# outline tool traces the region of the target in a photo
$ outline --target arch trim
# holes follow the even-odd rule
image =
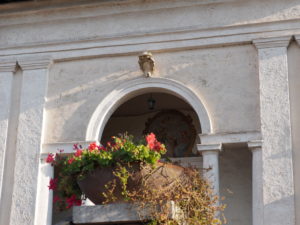
[[[106,123],[113,113],[121,104],[125,102],[131,98],[136,96],[148,92],[150,88],[152,92],[153,91],[158,91],[171,94],[176,96],[184,100],[191,105],[191,106],[195,111],[201,124],[201,129],[203,134],[208,134],[212,133],[212,125],[210,117],[206,107],[205,106],[199,96],[196,95],[192,90],[181,83],[170,79],[162,78],[139,78],[123,83],[110,92],[99,104],[93,114],[89,122],[86,133],[86,141],[94,141],[99,140],[105,127]]]

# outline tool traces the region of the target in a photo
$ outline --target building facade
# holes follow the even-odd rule
[[[300,95],[300,0],[262,0],[258,1],[234,0],[150,0],[74,0],[42,0],[0,4],[0,225],[55,225],[52,204],[53,193],[47,187],[49,180],[53,175],[53,170],[44,160],[47,153],[63,149],[66,153],[71,152],[73,143],[87,144],[91,141],[101,141],[118,132],[126,131],[140,136],[158,113],[176,111],[189,118],[189,123],[196,136],[191,146],[191,153],[198,156],[184,159],[200,167],[211,168],[205,175],[210,179],[216,192],[225,197],[225,215],[230,225],[300,225],[300,161],[300,106],[298,102]],[[148,78],[139,66],[139,55],[145,51],[151,52],[155,61],[154,70]],[[149,99],[154,99],[156,105],[154,110],[148,108]]]

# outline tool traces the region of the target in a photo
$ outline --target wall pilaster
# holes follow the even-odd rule
[[[263,140],[262,148],[263,200],[263,225],[295,225],[294,186],[293,175],[292,152],[291,125],[290,116],[289,86],[288,79],[287,48],[292,37],[280,37],[275,38],[261,39],[253,41],[258,51],[259,78],[260,86],[260,107],[261,129]]]
[[[13,76],[15,71],[16,65],[16,61],[9,60],[11,61],[0,62],[0,101],[1,105],[0,110],[0,204],[1,202],[3,193],[2,192],[3,177],[4,173],[5,161],[7,145],[7,139],[9,127],[9,121],[11,106],[13,80]]]
[[[35,220],[38,214],[40,214],[39,202],[40,198],[38,198],[40,191],[38,185],[39,177],[44,171],[39,171],[41,166],[40,163],[40,158],[41,146],[43,138],[44,108],[45,98],[47,89],[48,75],[48,68],[51,63],[49,58],[34,57],[32,58],[24,58],[17,60],[23,72],[22,77],[22,83],[20,105],[20,112],[18,120],[18,125],[16,149],[14,175],[14,183],[12,191],[12,197],[10,221],[9,225],[30,225],[37,224]],[[41,224],[46,224],[46,221],[42,222]],[[42,200],[47,203],[47,199]]]

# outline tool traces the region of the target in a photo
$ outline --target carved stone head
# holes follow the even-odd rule
[[[146,51],[147,52],[143,52],[139,57],[139,62],[140,68],[143,72],[146,77],[150,77],[152,74],[154,70],[154,61],[153,57],[151,53]]]

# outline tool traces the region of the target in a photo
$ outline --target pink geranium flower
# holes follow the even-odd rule
[[[79,149],[79,145],[78,147],[79,144],[74,144],[73,146],[73,150],[78,150]]]
[[[162,146],[160,142],[158,142],[154,133],[150,133],[150,134],[146,136],[146,140],[148,145],[150,149],[156,151],[160,151],[162,148]]]
[[[151,146],[153,146],[154,142],[155,144],[156,138],[156,137],[154,133],[150,133],[150,134],[146,136],[146,140],[148,145]]]
[[[50,153],[49,153],[46,159],[46,163],[53,163],[54,161],[54,156],[55,158],[54,154]]]

